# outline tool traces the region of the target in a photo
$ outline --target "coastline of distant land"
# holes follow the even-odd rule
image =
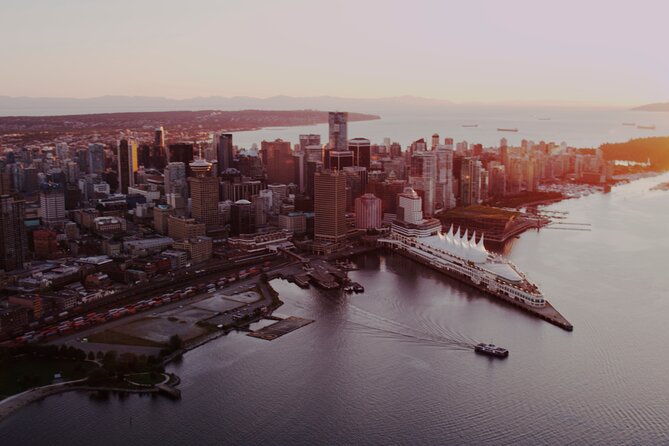
[[[328,122],[328,112],[315,110],[284,110],[280,111],[262,110],[242,110],[236,111],[202,110],[198,111],[127,112],[48,116],[16,116],[0,117],[0,134],[22,134],[39,133],[43,138],[45,134],[74,134],[116,132],[145,132],[163,126],[173,131],[196,133],[219,131],[234,132],[254,130],[269,127],[280,127],[314,125]],[[358,113],[349,113],[348,118],[349,122],[382,119],[378,115]]]
[[[639,111],[665,112],[669,112],[669,102],[661,102],[659,103],[655,103],[647,104],[632,108],[632,110]]]

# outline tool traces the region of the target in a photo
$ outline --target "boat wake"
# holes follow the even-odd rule
[[[356,325],[376,332],[380,332],[393,337],[401,337],[410,342],[418,342],[422,344],[429,343],[437,346],[444,347],[455,350],[472,350],[476,344],[475,341],[461,334],[452,331],[443,327],[439,327],[433,332],[424,331],[413,328],[396,321],[377,315],[354,305],[348,305],[349,315],[348,322]]]

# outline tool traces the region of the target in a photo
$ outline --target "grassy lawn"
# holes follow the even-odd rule
[[[127,334],[116,332],[112,330],[108,330],[88,335],[88,341],[95,343],[113,344],[138,346],[153,347],[161,348],[165,346],[164,344],[133,336]]]
[[[19,393],[30,388],[52,384],[54,373],[60,372],[65,381],[77,379],[86,377],[87,371],[97,366],[91,362],[62,359],[57,359],[51,360],[36,358],[20,358],[0,365],[0,399]]]
[[[156,373],[154,378],[151,377],[151,373],[139,373],[126,375],[126,378],[131,381],[138,384],[144,384],[151,385],[156,384],[161,382],[166,378],[160,373]]]

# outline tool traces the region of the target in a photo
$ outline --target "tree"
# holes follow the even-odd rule
[[[87,356],[87,359],[91,361],[95,360],[95,354],[91,351],[90,351]]]
[[[171,352],[177,351],[183,347],[183,341],[181,337],[179,335],[175,334],[170,337],[168,344],[168,350]]]

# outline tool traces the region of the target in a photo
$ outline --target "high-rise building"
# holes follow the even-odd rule
[[[66,220],[65,215],[65,198],[63,186],[56,183],[45,183],[41,185],[40,198],[40,207],[39,214],[44,224],[49,226],[62,224]]]
[[[435,150],[436,148],[439,144],[439,135],[436,133],[435,132],[432,136],[431,145],[431,150]]]
[[[122,194],[128,194],[128,187],[135,186],[135,173],[138,168],[138,156],[137,145],[135,141],[125,139],[119,140],[117,157],[118,163],[118,175],[119,189]]]
[[[410,176],[409,181],[411,186],[417,193],[423,197],[424,209],[426,215],[433,215],[435,210],[436,181],[437,179],[437,157],[434,151],[417,150],[412,154],[411,159]]]
[[[348,150],[352,152],[353,156],[353,166],[359,166],[364,167],[369,170],[371,161],[371,144],[369,140],[365,138],[353,138],[348,143]]]
[[[166,135],[164,130],[162,126],[155,130],[155,134],[154,143],[150,150],[149,159],[148,165],[144,165],[147,167],[150,167],[158,169],[162,169],[166,166],[167,158],[165,149],[167,144],[165,143]]]
[[[321,146],[321,139],[320,135],[314,134],[303,134],[299,136],[299,142],[300,150],[304,152],[308,146]]]
[[[314,235],[317,240],[329,242],[338,242],[346,238],[347,230],[345,218],[346,206],[346,181],[345,176],[342,172],[336,171],[315,172],[314,183],[315,194],[314,199],[315,220],[314,225]]]
[[[437,158],[437,170],[436,193],[435,204],[436,208],[449,209],[455,207],[456,203],[453,188],[453,164],[454,152],[452,148],[445,145],[437,145],[435,150]]]
[[[411,188],[406,188],[403,192],[398,195],[397,219],[410,224],[419,224],[423,222],[422,201],[419,195]]]
[[[190,178],[191,214],[194,219],[200,223],[204,223],[208,229],[219,226],[220,222],[220,217],[218,209],[219,193],[218,179],[211,175],[211,164],[201,158],[189,163],[194,176]]]
[[[242,234],[250,234],[254,232],[254,226],[255,220],[252,211],[252,203],[247,200],[237,200],[231,207],[230,235],[235,236]]]
[[[233,167],[233,161],[234,157],[233,150],[233,135],[228,133],[214,134],[214,147],[216,155],[216,158],[218,162],[219,174],[225,170]]]
[[[104,146],[101,144],[93,143],[88,145],[88,173],[102,173],[105,169],[105,161]]]
[[[460,179],[460,204],[463,206],[467,206],[480,203],[481,199],[481,173],[482,169],[480,159],[473,157],[467,157],[462,160]]]
[[[3,228],[0,232],[0,270],[9,271],[23,268],[24,264],[28,258],[27,236],[24,221],[24,209],[25,203],[21,200],[16,200],[12,197],[7,195],[2,195],[0,198],[0,226]]]
[[[261,146],[262,159],[267,171],[267,179],[268,183],[277,183],[284,184],[295,183],[295,160],[292,155],[290,142],[278,139],[272,142],[262,141]]]
[[[382,200],[369,192],[355,199],[355,215],[356,227],[359,229],[376,229],[381,227],[382,221]]]
[[[165,132],[163,126],[161,126],[155,130],[154,146],[164,149],[165,145]]]
[[[343,151],[347,150],[348,134],[347,130],[348,112],[329,112],[329,143],[328,150],[333,151]]]
[[[181,142],[179,143],[174,143],[169,145],[167,153],[168,157],[167,162],[178,162],[183,163],[186,167],[186,174],[189,178],[192,174],[190,167],[190,163],[194,160],[194,144],[189,142]]]
[[[188,197],[188,186],[186,168],[185,164],[182,162],[171,162],[165,167],[164,176],[164,193],[166,194],[178,193],[183,197]]]
[[[341,170],[347,167],[353,166],[353,152],[348,150],[340,151],[334,151],[330,150],[326,152],[326,168],[333,170]]]

